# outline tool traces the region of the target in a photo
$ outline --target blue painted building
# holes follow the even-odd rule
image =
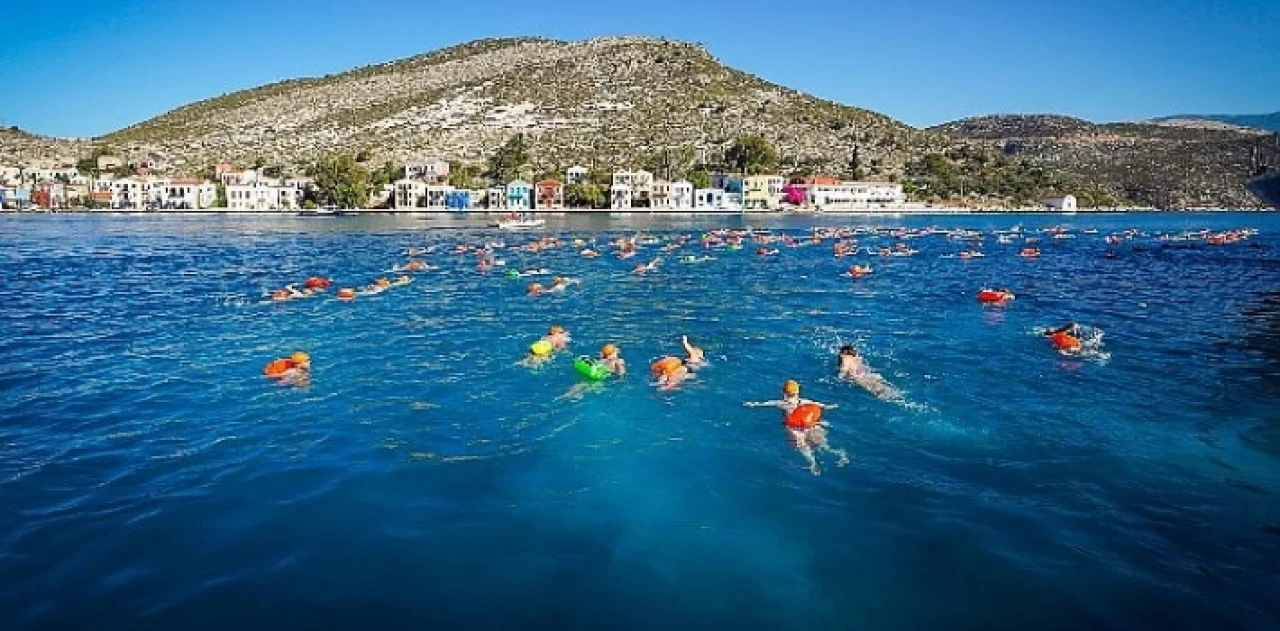
[[[461,190],[455,189],[447,193],[446,198],[446,207],[452,210],[468,210],[471,206],[471,191],[467,190]]]

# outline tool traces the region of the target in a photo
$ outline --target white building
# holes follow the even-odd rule
[[[725,202],[725,192],[723,189],[714,188],[710,189],[696,189],[694,192],[694,208],[700,210],[716,210],[723,209]]]
[[[448,162],[438,158],[429,158],[408,163],[404,166],[404,179],[415,179],[430,182],[439,182],[447,179],[450,169]]]
[[[610,209],[628,209],[632,207],[633,199],[632,188],[629,184],[616,183],[611,186],[609,191]],[[617,176],[615,173],[615,183]]]
[[[651,172],[641,170],[637,171],[628,171],[616,172],[612,174],[611,199],[613,198],[613,190],[619,186],[626,186],[630,188],[630,203],[634,206],[650,207],[654,192],[654,178]]]
[[[407,209],[420,208],[426,195],[427,184],[421,180],[415,179],[401,179],[394,182],[394,199],[393,204],[396,209]]]
[[[863,208],[884,207],[903,204],[906,200],[901,184],[884,182],[842,182],[837,184],[822,183],[796,185],[806,191],[806,202],[820,208]]]
[[[579,165],[575,165],[566,171],[566,185],[579,184],[585,183],[588,177],[589,173],[587,168]]]
[[[157,182],[152,185],[152,200],[157,202],[160,209],[189,210],[212,208],[216,198],[216,185],[210,181],[191,179],[180,179]]]
[[[107,180],[100,180],[98,186],[110,189],[111,194],[110,207],[114,209],[121,209],[140,210],[145,209],[148,202],[151,198],[152,181],[148,178],[137,176],[129,176],[124,178]]]
[[[43,166],[41,167],[27,169],[23,175],[28,181],[45,182],[64,182],[69,183],[75,178],[79,177],[79,171],[74,167]]]
[[[1067,195],[1059,197],[1053,197],[1044,199],[1042,203],[1048,210],[1064,212],[1073,212],[1077,210],[1077,200],[1074,195]]]
[[[234,185],[226,187],[227,208],[231,211],[255,211],[296,210],[302,207],[303,191],[297,187],[279,185],[278,183],[255,183],[246,185]]]
[[[653,208],[661,210],[685,210],[694,208],[694,187],[690,182],[681,180],[674,182],[659,181],[654,184],[653,199]]]

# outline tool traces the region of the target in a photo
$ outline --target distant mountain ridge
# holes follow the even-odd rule
[[[1213,114],[1208,115],[1188,114],[1160,117],[1151,120],[1159,122],[1172,121],[1185,121],[1189,120],[1202,121],[1213,121],[1241,127],[1245,127],[1275,132],[1280,132],[1280,111],[1264,114],[1253,114],[1235,115]]]
[[[1048,169],[1060,169],[1125,199],[1167,208],[1194,207],[1255,207],[1259,204],[1242,185],[1254,172],[1257,160],[1271,164],[1280,159],[1280,146],[1260,130],[1231,128],[1195,128],[1150,122],[1097,124],[1080,119],[1054,115],[996,115],[962,119],[928,129],[955,139],[982,143],[1010,157],[1016,157]]]

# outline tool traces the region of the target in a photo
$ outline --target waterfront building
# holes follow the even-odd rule
[[[507,189],[503,186],[494,186],[487,189],[484,199],[484,207],[490,209],[502,209],[507,207]]]
[[[711,175],[711,184],[712,188],[722,189],[726,194],[735,194],[742,195],[744,186],[743,178],[735,175],[722,173],[716,173]]]
[[[426,186],[425,195],[425,207],[429,210],[447,210],[449,207],[447,202],[449,193],[454,190],[452,186],[435,184]]]
[[[537,188],[536,207],[540,209],[562,209],[564,206],[564,187],[559,181],[552,179],[547,179],[537,183]]]
[[[576,165],[569,168],[566,172],[566,181],[567,185],[582,184],[586,182],[589,174],[588,168],[578,165]]]
[[[638,171],[623,171],[612,173],[611,200],[614,198],[613,191],[615,187],[624,186],[630,188],[629,200],[632,207],[650,207],[654,191],[654,178],[651,172],[640,170]]]
[[[1077,198],[1073,195],[1065,195],[1065,196],[1045,198],[1042,202],[1046,209],[1053,211],[1068,212],[1073,212],[1077,210]]]
[[[820,183],[794,184],[791,186],[805,190],[805,202],[820,208],[863,208],[884,207],[904,204],[905,196],[901,184],[885,182],[841,182],[836,184]]]
[[[257,182],[250,184],[226,186],[227,208],[232,211],[251,211],[296,210],[302,207],[303,190],[289,186],[283,186],[276,183]]]
[[[190,210],[211,208],[216,200],[216,187],[213,183],[208,181],[188,178],[176,178],[170,181],[154,183],[152,187],[153,199],[160,209]]]
[[[785,178],[775,175],[754,175],[746,178],[743,183],[742,207],[746,209],[775,209],[782,200],[784,186],[786,182]]]
[[[447,192],[445,203],[447,208],[451,210],[462,211],[469,210],[472,206],[472,191],[463,189],[454,189]]]
[[[508,184],[506,188],[506,207],[513,210],[531,210],[533,203],[533,188],[531,184],[522,180],[516,180]]]
[[[610,209],[628,209],[633,206],[632,186],[622,183],[615,183],[610,188],[609,193]]]
[[[450,171],[449,163],[445,160],[432,157],[408,163],[404,166],[404,178],[412,180],[420,180],[430,183],[436,183],[444,181],[448,178]]]
[[[717,188],[712,188],[708,189],[696,189],[694,192],[694,208],[698,210],[719,210],[723,208],[725,204],[725,190]]]
[[[394,190],[393,195],[393,208],[401,210],[417,208],[421,206],[426,195],[427,183],[416,179],[401,179],[393,183]]]

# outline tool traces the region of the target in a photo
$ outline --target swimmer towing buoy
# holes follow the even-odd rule
[[[574,361],[574,367],[577,372],[591,381],[599,381],[604,379],[610,374],[610,370],[590,357],[584,355],[577,357]]]

